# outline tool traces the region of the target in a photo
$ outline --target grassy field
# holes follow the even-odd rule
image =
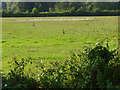
[[[27,18],[29,17],[23,18],[3,18],[2,21],[2,66],[3,70],[7,71],[9,70],[7,62],[12,60],[13,57],[16,57],[20,59],[23,58],[27,58],[31,57],[36,59],[39,58],[43,60],[43,62],[49,63],[49,61],[53,61],[57,60],[61,61],[67,57],[69,54],[70,56],[70,52],[76,50],[74,49],[78,49],[82,50],[88,43],[94,44],[100,39],[106,36],[108,36],[108,38],[110,42],[111,47],[113,47],[116,45],[117,45],[118,29],[118,17],[116,16],[109,16],[103,17],[99,16],[101,17],[33,17]],[[29,21],[19,22],[15,20],[41,19],[42,18],[48,18],[52,19],[63,18],[92,18],[95,20],[85,21],[45,21],[39,22]],[[63,28],[65,32],[64,36],[63,34]]]

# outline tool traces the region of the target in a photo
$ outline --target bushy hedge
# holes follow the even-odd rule
[[[55,16],[118,16],[119,14],[119,10],[114,10],[110,11],[112,10],[97,11],[96,12],[90,11],[85,12],[87,11],[82,12],[84,11],[72,11],[74,10],[69,11],[65,11],[57,13],[55,12],[39,12],[35,10],[32,12],[18,12],[6,11],[2,11],[2,16],[5,17],[40,17]]]
[[[118,49],[110,50],[110,48],[108,45],[108,41],[104,40],[101,40],[98,44],[91,48],[89,47],[85,49],[82,51],[77,50],[72,53],[70,57],[69,57],[61,63],[59,61],[51,62],[49,67],[46,67],[42,60],[32,60],[31,58],[27,59],[18,60],[17,58],[14,58],[11,65],[12,69],[10,71],[7,75],[3,75],[3,88],[48,88],[120,88],[120,72],[119,74],[120,66],[120,59],[118,55]],[[106,44],[104,43],[107,42]],[[28,71],[25,70],[27,69]]]

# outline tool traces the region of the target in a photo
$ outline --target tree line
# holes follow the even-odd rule
[[[119,3],[117,2],[3,2],[2,5],[2,16],[71,16],[88,15],[118,15],[119,9]]]

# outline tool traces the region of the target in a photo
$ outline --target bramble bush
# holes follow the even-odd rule
[[[61,63],[59,61],[51,62],[50,63],[49,67],[46,67],[42,60],[33,60],[32,58],[19,60],[16,58],[13,59],[11,66],[12,69],[10,71],[7,75],[3,75],[3,88],[14,88],[12,87],[21,88],[47,88],[120,88],[120,73],[118,73],[120,69],[120,62],[118,53],[118,49],[116,49],[110,50],[110,48],[108,44],[108,40],[101,40],[98,44],[91,48],[89,47],[82,51],[75,50],[68,58]]]

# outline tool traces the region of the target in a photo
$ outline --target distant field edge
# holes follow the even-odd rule
[[[119,16],[119,13],[120,11],[107,11],[109,12],[105,11],[107,12],[95,12],[97,13],[89,12],[81,12],[77,13],[65,12],[53,13],[55,12],[50,13],[52,12],[47,12],[33,13],[27,13],[21,12],[17,13],[9,12],[2,12],[2,17],[54,17],[58,16],[56,17],[63,16]]]

